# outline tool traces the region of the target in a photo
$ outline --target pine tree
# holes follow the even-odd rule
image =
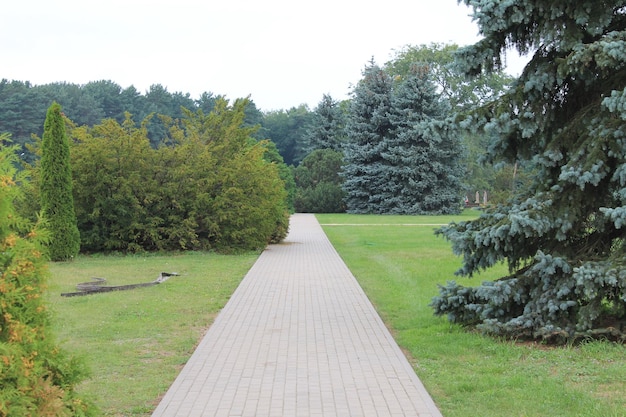
[[[458,213],[461,207],[461,167],[459,163],[461,146],[449,115],[449,104],[440,98],[435,85],[429,78],[429,67],[415,65],[397,85],[392,98],[392,111],[390,117],[393,127],[386,141],[385,149],[382,153],[388,172],[386,176],[388,184],[382,207],[382,212],[400,214],[427,214]]]
[[[392,79],[377,65],[372,60],[363,72],[363,79],[355,86],[347,123],[347,142],[344,148],[345,158],[343,172],[347,211],[351,213],[380,213],[382,200],[386,195],[386,188],[388,184],[384,176],[385,170],[384,161],[381,155],[386,138],[392,126],[389,117],[391,109]]]
[[[41,171],[41,204],[43,215],[47,220],[52,237],[49,249],[51,259],[56,261],[70,259],[79,253],[80,245],[80,238],[74,208],[74,204],[72,192],[72,178],[70,162],[69,144],[65,129],[65,123],[60,105],[55,102],[49,108],[47,112],[42,140]]]
[[[461,67],[469,76],[500,69],[504,52],[513,45],[522,53],[530,51],[534,53],[519,79],[507,94],[475,115],[475,122],[490,129],[498,139],[489,147],[493,161],[533,163],[536,180],[509,203],[486,213],[478,220],[446,227],[439,232],[452,241],[454,251],[465,258],[459,274],[469,276],[503,261],[508,263],[511,275],[468,289],[451,281],[432,302],[435,312],[457,322],[473,324],[490,333],[561,340],[600,335],[625,340],[626,313],[626,122],[626,14],[623,1],[567,1],[525,0],[510,2],[465,0],[465,4],[472,5],[483,39],[476,44],[461,50],[459,55]]]

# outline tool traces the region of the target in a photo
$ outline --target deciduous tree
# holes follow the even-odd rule
[[[392,76],[404,76],[410,73],[415,65],[427,66],[429,71],[429,78],[437,87],[438,91],[450,104],[454,112],[468,111],[492,100],[502,95],[514,80],[512,76],[508,75],[501,70],[488,73],[483,73],[478,76],[470,78],[454,65],[456,53],[460,50],[457,44],[443,44],[433,43],[428,45],[407,45],[396,52],[391,61],[385,64],[385,70]]]
[[[298,165],[305,155],[308,147],[306,134],[311,122],[312,114],[306,105],[301,105],[287,110],[277,110],[266,113],[262,125],[264,136],[275,143],[284,161],[288,165]]]

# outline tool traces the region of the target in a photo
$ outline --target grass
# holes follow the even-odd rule
[[[476,210],[469,209],[464,211],[459,215],[408,216],[398,215],[378,215],[336,214],[325,214],[317,216],[320,222],[325,225],[353,225],[366,226],[409,225],[422,226],[448,224],[452,221],[461,222],[459,221],[470,220],[476,218],[480,212]]]
[[[91,378],[77,387],[81,392],[93,398],[106,416],[150,416],[160,397],[169,387],[217,313],[223,306],[257,257],[257,253],[229,256],[204,253],[190,253],[176,256],[114,256],[80,257],[71,263],[52,263],[49,298],[54,316],[55,332],[66,350],[83,358],[91,371]],[[156,286],[125,291],[68,298],[59,296],[63,292],[73,292],[77,283],[89,281],[91,277],[104,277],[111,286],[153,281],[162,272],[177,272],[181,275]]]
[[[445,318],[434,317],[428,303],[437,293],[437,283],[443,284],[449,279],[466,280],[453,274],[460,266],[460,260],[450,253],[450,243],[433,235],[434,227],[417,225],[446,223],[451,220],[468,219],[477,214],[467,210],[462,217],[440,216],[435,217],[387,216],[317,215],[333,244],[358,280],[416,369],[417,373],[446,417],[488,416],[626,416],[626,349],[623,345],[601,342],[588,342],[579,346],[553,347],[529,343],[517,343],[489,338],[448,323]],[[469,281],[466,285],[475,285],[482,280],[494,279],[507,271],[503,266]],[[370,226],[353,227],[354,224]]]
[[[575,347],[550,348],[542,345],[516,343],[491,339],[450,324],[445,319],[434,317],[428,304],[437,291],[437,283],[445,283],[460,265],[460,260],[451,255],[449,243],[433,235],[434,224],[475,217],[477,212],[467,211],[460,217],[445,216],[429,217],[391,216],[319,215],[320,223],[335,225],[324,226],[326,233],[357,278],[413,364],[418,374],[446,417],[465,416],[626,416],[626,347],[609,343],[591,342]],[[257,257],[257,253],[230,256],[202,253],[189,253],[175,256],[103,256],[81,257],[70,263],[52,263],[48,297],[55,315],[55,331],[66,350],[83,357],[92,371],[92,377],[79,386],[80,391],[93,397],[106,416],[148,417],[193,351],[197,343]],[[71,298],[60,297],[60,293],[73,291],[76,284],[95,276],[107,278],[109,285],[119,285],[152,281],[162,271],[182,274],[157,286],[126,291]],[[476,279],[492,279],[505,272],[503,268]],[[345,224],[367,225],[357,227]]]

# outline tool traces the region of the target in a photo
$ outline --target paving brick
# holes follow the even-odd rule
[[[440,413],[359,285],[326,237],[313,214],[292,215],[289,234],[282,244],[268,246],[242,281],[154,412],[152,417],[244,416],[378,416],[382,417],[401,416],[441,417]]]

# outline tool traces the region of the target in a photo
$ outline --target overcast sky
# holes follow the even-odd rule
[[[0,79],[28,81],[36,85],[62,81],[79,84],[100,80],[111,80],[124,88],[134,85],[142,94],[153,84],[161,84],[171,92],[189,93],[196,99],[203,91],[226,95],[228,99],[250,96],[260,110],[286,109],[304,103],[313,109],[326,93],[337,99],[347,98],[352,87],[360,79],[363,68],[372,57],[381,65],[390,59],[394,51],[408,44],[453,43],[467,45],[479,40],[477,26],[472,22],[469,9],[453,0],[318,0],[314,1],[276,0],[13,0],[4,3],[0,12]],[[520,72],[512,63],[511,72],[516,75]]]

